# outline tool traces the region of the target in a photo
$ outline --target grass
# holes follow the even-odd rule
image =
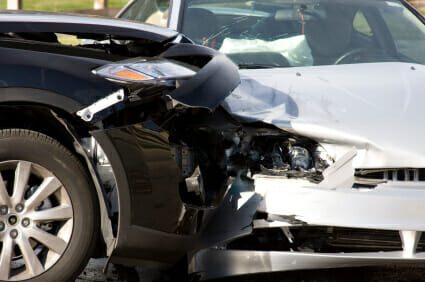
[[[93,0],[23,0],[23,8],[26,10],[49,11],[54,12],[65,11],[88,10],[93,9]],[[129,0],[109,0],[109,8],[122,8]],[[6,4],[7,0],[0,0],[0,9],[6,9]]]

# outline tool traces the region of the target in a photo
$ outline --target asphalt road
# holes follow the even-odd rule
[[[305,282],[336,282],[340,281],[349,282],[359,282],[363,281],[372,282],[392,282],[413,281],[417,282],[421,281],[425,281],[425,265],[420,267],[410,267],[406,266],[394,267],[395,266],[363,268],[341,269],[311,271],[302,271],[261,275],[217,280],[213,282]],[[118,274],[114,267],[110,267],[106,275],[102,273],[105,260],[92,260],[77,282],[124,281],[118,278]],[[179,282],[172,279],[164,280],[160,273],[152,270],[147,270],[139,269],[138,272],[140,282],[159,282],[166,281]]]

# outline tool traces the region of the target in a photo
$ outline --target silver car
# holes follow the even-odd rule
[[[191,260],[190,270],[209,278],[263,272],[401,263],[423,263],[425,259],[425,239],[420,236],[425,227],[425,136],[422,132],[425,128],[425,19],[407,1],[389,0],[172,0],[133,0],[118,16],[169,27],[183,33],[193,42],[222,51],[239,66],[242,83],[221,105],[239,121],[255,123],[262,122],[298,138],[281,144],[268,135],[268,158],[262,159],[256,171],[239,171],[238,187],[242,190],[237,209],[245,209],[248,217],[222,223],[227,235],[224,243],[196,253]],[[246,229],[229,228],[241,222],[247,222]],[[253,149],[246,154],[255,160],[257,152]]]

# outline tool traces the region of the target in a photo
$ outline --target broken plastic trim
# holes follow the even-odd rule
[[[84,121],[88,122],[92,120],[97,113],[102,111],[124,100],[125,93],[123,89],[121,89],[116,92],[101,99],[89,106],[77,112],[77,115],[81,117]]]

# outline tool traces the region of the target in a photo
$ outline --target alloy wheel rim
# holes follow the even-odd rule
[[[7,281],[17,281],[30,279],[40,275],[49,269],[60,260],[69,244],[73,229],[73,208],[69,195],[62,183],[52,172],[37,164],[25,161],[7,161],[0,163],[0,241],[1,245],[0,258],[0,280]]]

